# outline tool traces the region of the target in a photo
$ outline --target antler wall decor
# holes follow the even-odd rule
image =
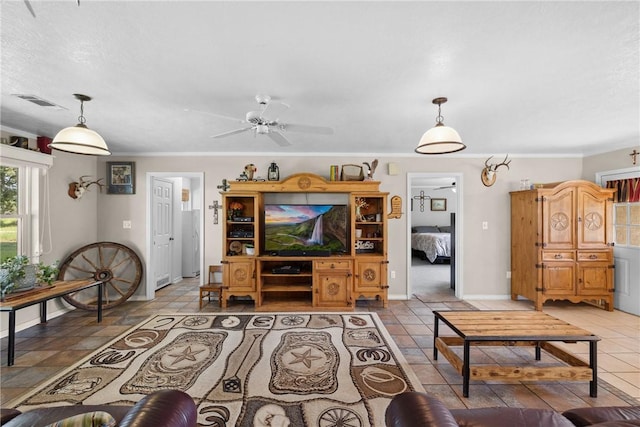
[[[80,199],[84,195],[85,191],[88,191],[90,186],[95,184],[99,186],[101,193],[104,186],[101,182],[104,178],[100,178],[95,181],[91,181],[84,178],[88,178],[91,176],[81,176],[77,182],[73,182],[69,183],[68,190],[68,194],[71,198],[76,199]]]
[[[506,166],[508,170],[511,160],[507,161],[508,157],[508,153],[502,162],[498,163],[489,163],[493,156],[489,157],[485,162],[485,166],[481,173],[481,179],[483,184],[488,187],[493,185],[497,179],[496,173],[499,166]]]

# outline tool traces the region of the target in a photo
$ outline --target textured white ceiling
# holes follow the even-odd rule
[[[412,153],[422,133],[434,124],[437,110],[430,100],[441,95],[449,98],[442,111],[445,123],[459,131],[468,148],[462,154],[589,154],[634,146],[640,142],[640,14],[638,1],[568,2],[432,2],[362,1],[354,2],[88,1],[29,1],[37,17],[33,17],[22,0],[1,1],[2,69],[1,124],[39,135],[54,136],[59,129],[75,124],[80,108],[72,93],[84,93],[95,98],[84,106],[88,126],[101,134],[115,153],[187,152],[266,153]],[[238,128],[238,123],[184,109],[199,110],[240,118],[257,107],[254,96],[261,93],[291,105],[280,121],[333,127],[334,135],[286,134],[293,144],[282,148],[266,137],[246,133],[213,140],[209,136]],[[45,109],[11,95],[32,93],[67,109]]]

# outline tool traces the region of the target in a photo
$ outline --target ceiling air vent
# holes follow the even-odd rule
[[[46,100],[34,95],[16,94],[12,95],[22,99],[33,103],[39,106],[48,108],[61,109],[66,109],[66,108]]]

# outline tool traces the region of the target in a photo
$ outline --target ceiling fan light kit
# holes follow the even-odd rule
[[[85,101],[90,101],[91,97],[80,94],[73,94],[81,102],[79,121],[77,125],[65,128],[57,133],[49,147],[58,150],[77,154],[92,155],[109,155],[111,154],[104,139],[96,132],[88,128],[85,124],[86,120],[83,114],[84,112],[83,105]]]
[[[454,129],[444,125],[441,113],[441,105],[447,102],[446,96],[433,99],[432,103],[438,105],[438,115],[436,119],[436,125],[424,133],[415,151],[420,154],[445,154],[460,151],[465,149],[466,145],[462,143],[461,137]]]

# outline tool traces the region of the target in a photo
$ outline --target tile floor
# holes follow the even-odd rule
[[[588,382],[471,382],[469,398],[462,398],[462,379],[442,357],[437,361],[432,361],[433,345],[433,310],[467,308],[463,302],[425,303],[417,299],[405,301],[390,301],[388,309],[383,309],[375,302],[359,302],[356,310],[377,312],[427,391],[441,398],[451,408],[502,406],[548,408],[562,410],[572,407],[640,404],[640,318],[616,311],[611,313],[597,308],[580,304],[556,303],[545,305],[545,312],[598,334],[602,339],[599,345],[599,382],[598,398],[589,397]],[[94,312],[75,310],[53,319],[44,325],[37,325],[16,334],[16,365],[7,368],[7,338],[1,339],[0,390],[0,405],[4,406],[11,400],[25,393],[147,317],[158,312],[198,312],[198,289],[195,280],[191,279],[162,288],[154,301],[129,301],[106,312],[102,323],[97,325]],[[515,358],[533,359],[528,349],[520,348],[494,347],[474,350],[479,360],[494,363]],[[531,309],[531,303],[506,301],[472,301],[480,309]],[[253,303],[240,301],[229,304],[228,312],[253,312]],[[221,311],[215,301],[202,308],[207,312]],[[586,350],[573,343],[574,351],[582,355]]]

